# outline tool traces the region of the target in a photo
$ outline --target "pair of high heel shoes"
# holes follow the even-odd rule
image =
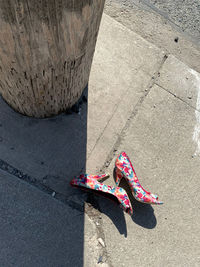
[[[110,176],[108,174],[98,175],[93,175],[83,174],[78,177],[73,179],[70,183],[72,186],[77,187],[88,190],[94,190],[95,193],[103,195],[109,199],[117,201],[123,209],[126,212],[131,215],[133,214],[133,210],[128,196],[126,192],[120,185],[121,182],[124,178],[128,183],[134,198],[138,201],[143,203],[150,204],[162,204],[164,203],[158,200],[158,196],[147,191],[142,187],[138,179],[135,171],[129,158],[125,152],[122,152],[117,158],[115,164],[115,173],[116,183],[117,187],[113,187],[104,184],[99,181],[105,179]]]

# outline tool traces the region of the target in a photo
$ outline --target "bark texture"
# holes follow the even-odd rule
[[[97,37],[105,0],[0,0],[0,92],[9,105],[19,112],[29,116],[38,117],[46,117],[57,114],[71,107],[79,98],[88,82]]]

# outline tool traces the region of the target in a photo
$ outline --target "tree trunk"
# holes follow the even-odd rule
[[[38,117],[46,117],[57,114],[71,107],[80,97],[88,82],[100,22],[103,10],[105,0],[0,0],[0,92],[8,104],[21,113],[29,116]]]

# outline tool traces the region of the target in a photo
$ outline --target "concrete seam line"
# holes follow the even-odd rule
[[[159,72],[168,57],[169,56],[165,54],[158,69],[154,74],[151,79],[147,88],[148,88],[144,95],[141,97],[135,107],[120,133],[118,138],[113,147],[108,155],[106,162],[105,162],[100,171],[102,171],[106,169],[109,165],[106,164],[108,163],[110,164],[112,160],[115,155],[118,148],[122,140],[123,136],[125,132],[128,128],[129,127],[131,118],[135,117],[139,110],[139,108],[142,104],[152,88],[156,81],[156,79],[159,75]],[[85,207],[86,213],[89,217],[94,223],[96,228],[97,234],[97,236],[102,238],[105,244],[106,244],[105,240],[105,236],[103,228],[103,222],[100,217],[101,213],[99,203],[97,198],[95,201],[95,197],[91,194],[90,199],[88,202],[92,204],[90,204],[86,203],[86,209]],[[102,256],[105,257],[106,262],[108,262],[109,266],[113,266],[105,245],[105,246],[102,250]]]
[[[106,244],[105,239],[105,237],[103,229],[103,223],[102,221],[100,209],[98,203],[95,199],[93,195],[89,194],[87,194],[87,202],[89,202],[90,203],[85,203],[85,207],[77,203],[72,200],[68,200],[66,196],[62,194],[57,192],[39,181],[37,179],[30,176],[17,169],[6,162],[0,159],[0,170],[2,170],[10,174],[20,180],[24,182],[46,194],[51,195],[52,195],[54,199],[68,206],[73,209],[77,210],[78,211],[82,214],[85,212],[92,222],[94,223],[97,235],[97,242],[99,238],[100,239],[103,240],[103,243]],[[103,247],[99,247],[99,254],[102,262],[106,262],[108,267],[113,267],[113,266],[107,252],[106,245]],[[94,209],[95,206],[98,209]]]
[[[190,104],[185,101],[185,100],[173,93],[169,91],[169,90],[162,86],[158,83],[155,82],[155,86],[156,85],[161,88],[161,89],[165,91],[171,95],[175,97],[179,100],[184,103],[192,109],[198,112],[200,112],[200,110],[197,109]]]
[[[196,37],[192,36],[189,31],[185,32],[185,30],[184,30],[175,22],[169,17],[170,16],[166,14],[166,13],[155,6],[149,3],[145,0],[143,0],[141,1],[143,5],[147,6],[152,12],[152,13],[157,14],[162,18],[163,18],[168,21],[170,25],[175,27],[175,31],[176,30],[180,33],[186,37],[188,36],[191,41],[197,45],[199,46],[199,39]]]
[[[152,87],[156,84],[156,80],[159,76],[159,73],[164,64],[167,59],[169,55],[167,54],[165,54],[157,70],[152,77],[147,87],[146,91],[142,97],[141,95],[141,97],[135,106],[132,112],[126,122],[125,125],[119,134],[119,136],[117,140],[113,146],[110,152],[107,157],[107,158],[102,167],[99,171],[105,171],[110,164],[114,157],[115,157],[119,147],[122,141],[124,135],[126,131],[129,127],[131,119],[135,117],[138,113],[139,109],[150,92]]]
[[[180,34],[186,39],[194,44],[199,51],[199,46],[200,42],[198,38],[191,35],[187,30],[187,32],[183,30],[180,26],[173,21],[163,12],[154,6],[152,6],[143,1],[141,1],[141,5],[138,5],[134,3],[132,7],[130,6],[128,6],[122,3],[121,6],[118,2],[114,4],[118,6],[118,8],[120,7],[127,12],[130,12],[131,8],[137,7],[140,11],[144,11],[149,13],[155,16],[156,17],[160,17],[164,22],[168,22],[168,26],[169,24],[176,32]],[[134,32],[131,28],[127,27],[128,26],[121,21],[121,19],[119,22],[119,17],[117,16],[113,16],[108,13],[110,12],[106,10],[103,12],[113,18],[124,26],[128,28],[132,31]],[[105,7],[110,7],[112,6],[107,4]]]
[[[52,195],[54,199],[62,203],[67,205],[73,209],[74,209],[82,213],[84,213],[84,207],[81,205],[77,203],[72,200],[70,200],[64,195],[58,192],[57,192],[46,185],[42,183],[35,178],[23,173],[23,172],[17,169],[6,162],[0,159],[0,170],[2,170],[12,175],[22,181],[27,183],[32,186],[44,193],[49,194],[47,195]]]

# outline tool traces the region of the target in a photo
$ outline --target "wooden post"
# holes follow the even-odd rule
[[[25,115],[42,118],[57,114],[71,107],[80,97],[88,82],[99,27],[103,10],[105,0],[0,0],[0,92],[7,103],[17,111]]]

